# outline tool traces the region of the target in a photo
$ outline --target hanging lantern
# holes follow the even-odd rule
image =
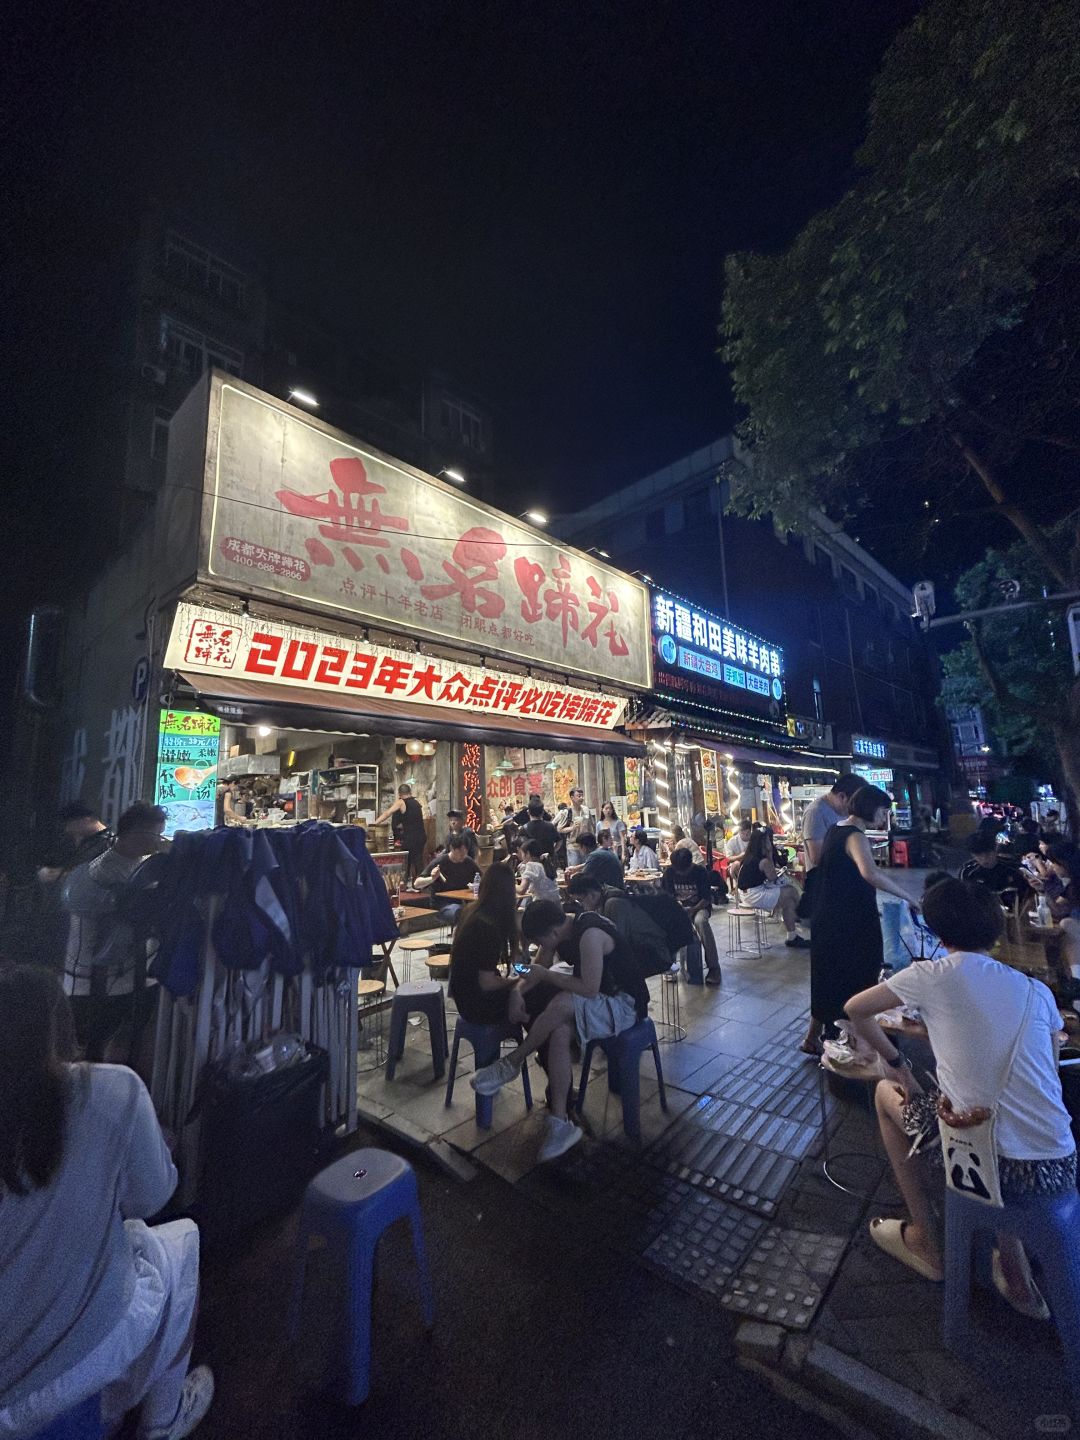
[[[415,757],[423,754],[423,743],[418,740],[408,740],[405,745],[405,751],[408,756]]]

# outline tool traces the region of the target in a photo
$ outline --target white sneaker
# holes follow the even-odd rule
[[[478,1070],[470,1081],[471,1086],[478,1094],[486,1096],[495,1094],[501,1087],[517,1078],[521,1069],[521,1062],[514,1059],[512,1055],[501,1056],[493,1063]]]
[[[171,1426],[147,1432],[146,1440],[182,1440],[193,1432],[208,1412],[214,1396],[214,1381],[212,1372],[208,1366],[202,1365],[195,1368],[189,1372],[184,1381],[180,1406],[177,1416]]]
[[[538,1159],[541,1163],[551,1161],[565,1153],[581,1140],[583,1133],[582,1129],[572,1122],[549,1114],[547,1118],[547,1133],[539,1151]]]

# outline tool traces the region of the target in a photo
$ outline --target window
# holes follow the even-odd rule
[[[824,713],[822,689],[820,679],[815,676],[812,683],[814,712],[815,718],[819,723],[824,721]]]
[[[831,553],[819,546],[814,546],[813,551],[813,562],[815,566],[832,576],[833,572],[833,563]]]
[[[479,416],[461,402],[445,397],[440,401],[440,422],[443,432],[461,443],[464,447],[479,451],[484,450],[483,429],[482,422]]]
[[[895,603],[890,600],[884,601],[884,611],[890,621],[895,624],[898,623],[900,618],[898,609]]]
[[[154,468],[163,471],[166,463],[169,434],[169,422],[171,418],[171,412],[161,408],[156,408],[153,417],[150,444],[150,450],[151,458],[154,463]]]
[[[863,590],[864,600],[871,609],[875,610],[879,610],[879,598],[877,589],[873,585],[865,584]]]
[[[854,599],[860,598],[860,590],[858,578],[853,570],[841,563],[839,570],[839,575],[842,592]]]
[[[712,524],[712,494],[714,487],[706,487],[693,491],[684,498],[685,525],[688,530],[699,531],[707,531]]]
[[[219,342],[174,320],[164,314],[161,319],[160,348],[168,363],[195,379],[211,366],[216,366],[237,377],[241,377],[244,357],[242,352]]]
[[[167,274],[179,283],[191,288],[201,289],[233,308],[240,308],[245,300],[246,277],[228,263],[173,231],[168,231],[165,242],[165,266]]]

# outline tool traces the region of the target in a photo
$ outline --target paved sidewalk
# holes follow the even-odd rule
[[[629,1146],[622,1133],[620,1102],[608,1095],[601,1056],[590,1080],[584,1116],[590,1136],[554,1167],[536,1165],[543,1105],[527,1116],[519,1085],[499,1092],[492,1131],[476,1130],[466,1054],[451,1110],[443,1107],[443,1086],[433,1086],[425,1035],[413,1033],[394,1083],[381,1070],[361,1079],[361,1104],[373,1116],[408,1125],[416,1139],[438,1136],[603,1248],[639,1263],[714,1307],[720,1318],[759,1320],[819,1340],[996,1437],[1031,1434],[1039,1417],[1065,1415],[1069,1409],[1052,1328],[1016,1317],[995,1295],[980,1295],[979,1304],[994,1332],[1016,1344],[1018,1364],[997,1368],[994,1388],[945,1353],[940,1342],[940,1288],[922,1281],[871,1245],[865,1224],[872,1213],[898,1214],[898,1201],[876,1135],[868,1086],[829,1080],[824,1092],[833,1174],[858,1194],[845,1195],[823,1176],[820,1069],[797,1049],[807,1020],[808,952],[786,950],[774,925],[764,954],[728,956],[728,917],[720,910],[713,919],[725,976],[720,990],[678,985],[685,1039],[661,1044],[670,1109],[661,1111],[650,1056],[642,1060],[642,1150]],[[923,872],[895,872],[917,897]],[[660,1020],[662,983],[656,980],[652,1014]]]

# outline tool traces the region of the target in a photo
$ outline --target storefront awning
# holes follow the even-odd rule
[[[714,737],[688,735],[687,737],[713,749],[723,758],[731,757],[732,762],[747,765],[757,769],[800,771],[834,777],[840,773],[836,766],[802,753],[787,755],[778,752],[735,745],[728,745]]]
[[[504,715],[486,722],[485,717],[438,706],[414,706],[377,697],[354,698],[297,687],[232,677],[178,672],[181,678],[222,718],[245,724],[270,724],[277,728],[310,729],[334,732],[388,734],[407,739],[456,739],[486,744],[527,745],[531,748],[583,753],[601,753],[643,756],[645,747],[621,734],[598,728]]]

